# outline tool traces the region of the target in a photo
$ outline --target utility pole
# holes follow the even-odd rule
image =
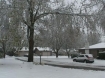
[[[41,64],[41,51],[40,53],[40,66]]]

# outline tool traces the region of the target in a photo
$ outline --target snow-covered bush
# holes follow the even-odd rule
[[[0,53],[0,58],[4,57],[3,56],[3,53]]]

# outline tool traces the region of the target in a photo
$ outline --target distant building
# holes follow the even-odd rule
[[[52,49],[51,49],[48,47],[34,47],[34,51],[33,49],[34,55],[40,56],[39,55],[41,54],[43,56],[51,56],[52,54]],[[19,56],[29,55],[28,54],[29,50],[28,47],[23,47],[23,48],[15,53]]]
[[[43,56],[52,56],[52,49],[51,49],[48,47],[36,47],[34,51],[35,54],[39,56],[41,54]]]
[[[28,54],[29,50],[28,47],[24,47],[20,50],[15,52],[15,55],[18,56],[23,56],[27,54]]]
[[[99,52],[101,52],[105,51],[105,43],[103,42],[104,43],[100,43],[89,46],[88,51],[89,49],[89,54],[93,54],[94,58],[97,58],[99,56]],[[79,53],[84,54],[86,54],[85,51],[87,48],[83,47],[85,48],[80,48],[79,51]]]

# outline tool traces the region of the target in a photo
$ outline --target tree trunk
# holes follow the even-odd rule
[[[5,46],[6,48],[4,40],[2,44],[3,46],[3,53],[4,53],[3,57],[5,58]]]
[[[57,50],[56,53],[56,58],[58,58],[58,51],[60,50]]]
[[[32,28],[30,28],[30,32],[29,41],[29,53],[28,58],[28,62],[33,62],[33,53],[34,41],[33,39],[34,35],[34,29]]]

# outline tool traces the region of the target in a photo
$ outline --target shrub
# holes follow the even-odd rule
[[[0,52],[0,58],[3,58],[3,53]]]
[[[98,59],[105,59],[105,53],[99,53],[99,55]]]

